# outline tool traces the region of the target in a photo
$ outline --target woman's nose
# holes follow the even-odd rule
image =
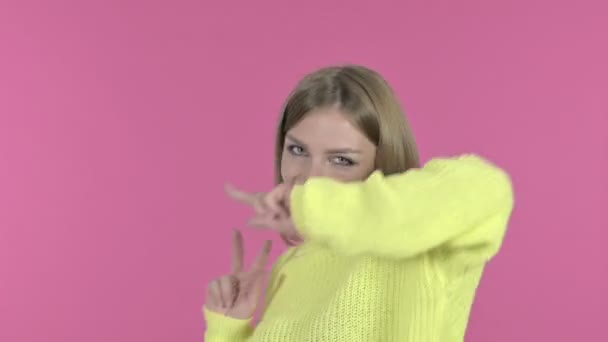
[[[305,183],[309,178],[314,177],[327,177],[328,175],[327,165],[324,164],[323,160],[318,161],[312,161],[307,163],[306,167],[301,168],[297,174],[293,179],[294,183],[299,185]]]

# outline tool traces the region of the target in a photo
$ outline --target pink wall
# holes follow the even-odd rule
[[[607,6],[604,1],[427,1],[327,2],[319,0],[293,3],[291,9],[281,1],[242,1],[237,9],[231,1],[98,1],[3,1],[0,5],[0,331],[0,341],[94,342],[99,341],[200,341],[204,327],[200,312],[206,282],[229,269],[229,228],[242,225],[248,210],[225,199],[221,186],[226,179],[250,189],[264,189],[271,184],[273,132],[279,106],[296,80],[305,72],[329,63],[350,62],[367,64],[385,74],[403,100],[425,157],[474,151],[489,157],[509,170],[515,182],[517,205],[502,253],[488,268],[474,307],[467,341],[607,341],[608,259],[606,255],[608,186],[608,79]],[[246,230],[247,245],[256,249],[269,234]]]

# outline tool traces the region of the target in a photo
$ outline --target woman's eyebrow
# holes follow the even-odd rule
[[[328,154],[358,154],[362,153],[361,151],[356,149],[346,147],[344,148],[335,148],[326,150],[327,155]],[[301,146],[306,147],[306,144],[302,142],[302,141],[290,134],[286,134],[286,138]]]
[[[301,141],[292,135],[291,134],[287,134],[286,137],[287,138],[292,141],[299,145],[306,146],[306,144],[305,144]]]
[[[330,154],[356,154],[363,153],[359,150],[358,150],[350,148],[340,148],[336,149],[333,149],[327,150],[327,153]]]

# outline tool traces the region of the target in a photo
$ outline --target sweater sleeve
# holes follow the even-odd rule
[[[253,329],[251,325],[251,319],[244,320],[228,317],[203,307],[203,311],[207,327],[204,336],[204,342],[245,342],[252,333]]]
[[[463,155],[452,158],[440,158],[431,160],[421,168],[411,169],[403,173],[385,176],[377,170],[362,182],[341,183],[327,178],[312,178],[302,185],[295,186],[290,197],[292,217],[297,228],[306,238],[319,241],[341,252],[352,255],[369,254],[391,258],[407,258],[437,248],[444,248],[455,251],[466,251],[467,258],[473,258],[472,262],[488,260],[497,252],[501,244],[513,206],[513,195],[510,177],[502,170],[477,155]]]

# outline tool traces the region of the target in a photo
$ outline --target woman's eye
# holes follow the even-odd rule
[[[350,166],[355,165],[355,162],[350,159],[345,157],[338,156],[333,158],[333,162],[336,164],[343,166]]]
[[[297,155],[303,155],[305,151],[304,150],[302,147],[295,145],[292,145],[288,146],[288,149],[292,154]]]

